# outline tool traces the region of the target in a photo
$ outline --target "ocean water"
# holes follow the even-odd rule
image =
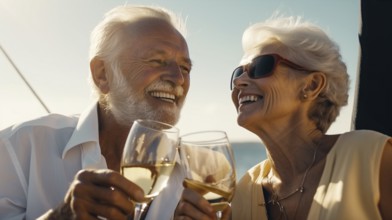
[[[239,180],[246,172],[249,169],[263,160],[266,159],[266,152],[264,146],[261,142],[233,142],[231,143],[234,153],[235,160],[236,166],[236,170],[237,180]]]

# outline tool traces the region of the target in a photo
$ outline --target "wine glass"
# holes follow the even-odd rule
[[[126,142],[122,157],[121,166],[121,174],[128,179],[142,188],[145,194],[143,202],[135,202],[134,220],[139,220],[147,204],[157,196],[166,185],[175,164],[175,159],[178,147],[179,130],[174,126],[164,123],[152,120],[136,120],[133,124],[128,136]]]
[[[214,207],[218,219],[220,219],[223,211],[229,204],[233,198],[236,184],[235,162],[231,145],[225,132],[214,130],[212,131],[203,131],[187,134],[180,137],[180,154],[183,165],[185,167],[186,177],[184,181],[184,186],[192,189],[201,194]]]

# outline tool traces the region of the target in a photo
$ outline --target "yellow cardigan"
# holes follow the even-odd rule
[[[390,137],[374,131],[364,130],[360,130],[341,134],[337,141],[327,156],[325,167],[312,203],[307,220],[323,219],[328,220],[345,220],[349,219],[362,220],[382,220],[377,206],[380,198],[379,185],[380,161],[385,144]],[[262,187],[262,179],[267,176],[271,168],[269,161],[265,160],[252,168],[242,177],[237,186],[235,195],[232,204],[233,220],[267,220],[266,209],[259,204],[264,204],[264,199]]]

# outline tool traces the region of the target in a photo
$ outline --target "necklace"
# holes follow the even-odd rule
[[[271,187],[272,193],[271,197],[268,201],[261,204],[261,206],[265,206],[269,204],[275,205],[278,206],[280,213],[280,218],[283,214],[283,219],[288,219],[285,209],[285,208],[281,202],[291,197],[299,192],[300,192],[300,197],[293,217],[295,219],[298,209],[300,203],[302,199],[302,195],[305,191],[304,184],[306,180],[308,174],[312,167],[314,166],[319,145],[317,145],[314,152],[312,161],[311,163],[306,170],[302,179],[300,186],[297,188],[292,192],[284,196],[280,196],[274,191],[271,179],[273,175],[269,176],[267,180],[267,183],[272,186]]]

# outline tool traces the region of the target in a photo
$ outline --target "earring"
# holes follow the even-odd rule
[[[304,93],[303,95],[303,99],[307,99],[308,97],[307,93]]]

